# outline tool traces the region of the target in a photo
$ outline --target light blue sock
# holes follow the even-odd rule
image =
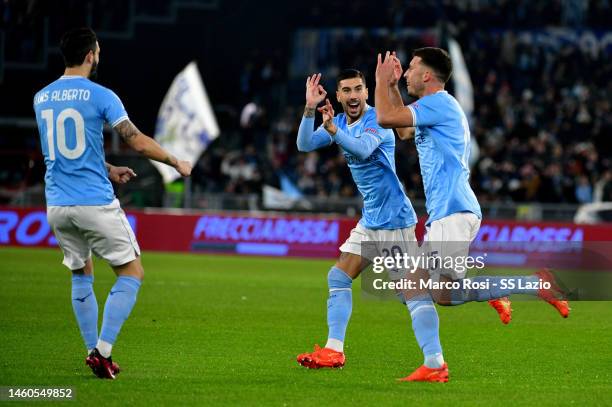
[[[411,315],[413,330],[418,343],[424,355],[424,364],[431,368],[438,368],[442,367],[444,360],[442,356],[442,349],[439,337],[439,318],[433,302],[430,295],[426,294],[408,300],[406,303]]]
[[[93,287],[93,283],[94,279],[92,275],[76,274],[72,274],[72,290],[71,294],[73,310],[83,339],[88,350],[95,347],[98,337],[97,323],[98,321],[98,306]]]
[[[352,279],[343,271],[336,267],[332,267],[328,275],[329,297],[327,303],[328,307],[327,314],[328,328],[329,326],[328,340],[333,339],[344,342],[347,327],[352,311]]]
[[[514,294],[520,294],[537,295],[539,289],[535,288],[525,288],[527,284],[538,283],[540,279],[536,276],[478,276],[470,279],[473,283],[489,282],[488,289],[464,288],[452,291],[452,305],[459,305],[468,302],[476,301],[480,302],[508,296]]]
[[[127,276],[119,276],[116,281],[110,292],[105,305],[102,325],[100,339],[111,344],[114,344],[123,324],[129,315],[135,303],[141,282],[139,279]]]

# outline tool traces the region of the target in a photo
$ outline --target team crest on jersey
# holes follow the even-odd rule
[[[425,136],[426,135],[422,132],[416,136],[415,139],[415,144],[418,145],[419,145],[425,142],[426,141]]]

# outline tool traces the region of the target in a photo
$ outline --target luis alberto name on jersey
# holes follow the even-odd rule
[[[105,161],[102,130],[105,122],[113,126],[129,118],[121,101],[114,92],[81,76],[63,76],[38,92],[34,97],[33,103],[46,167],[45,182],[45,192],[48,206],[96,205],[106,205],[111,203],[115,198],[111,182],[108,177]]]

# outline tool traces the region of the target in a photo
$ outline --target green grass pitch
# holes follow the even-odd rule
[[[550,305],[540,301],[515,301],[513,322],[503,327],[494,310],[484,302],[449,308],[438,307],[441,323],[441,337],[451,376],[450,383],[398,383],[395,379],[407,375],[423,361],[412,332],[407,309],[396,302],[363,300],[355,283],[353,316],[347,332],[347,366],[341,370],[307,370],[296,364],[295,355],[311,349],[315,342],[324,345],[326,336],[326,274],[333,261],[154,253],[144,253],[145,280],[133,313],[124,326],[112,355],[124,370],[115,381],[96,379],[84,364],[85,351],[70,307],[70,273],[62,266],[60,250],[2,248],[0,252],[0,386],[74,386],[78,404],[119,405],[288,405],[489,405],[600,405],[612,403],[612,302],[575,302],[571,317],[564,321]],[[95,288],[101,311],[114,277],[108,266],[97,260]]]

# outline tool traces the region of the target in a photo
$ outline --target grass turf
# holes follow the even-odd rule
[[[423,360],[411,330],[408,311],[396,302],[361,300],[358,282],[354,286],[354,311],[347,335],[347,366],[341,370],[307,370],[296,364],[295,355],[311,349],[314,343],[325,344],[326,274],[332,261],[153,253],[145,253],[143,260],[146,276],[134,311],[124,326],[112,355],[124,370],[115,381],[96,379],[84,364],[85,351],[70,307],[70,274],[62,267],[60,250],[2,248],[0,252],[0,344],[0,386],[73,386],[78,404],[118,404],[345,405],[390,405],[418,403],[422,405],[583,405],[612,403],[611,302],[575,302],[571,317],[564,321],[551,306],[539,301],[515,301],[512,324],[503,327],[494,311],[484,302],[449,308],[438,307],[441,323],[441,337],[451,375],[450,383],[397,383],[396,378],[406,376]],[[101,311],[114,277],[107,265],[97,260],[95,289]]]

